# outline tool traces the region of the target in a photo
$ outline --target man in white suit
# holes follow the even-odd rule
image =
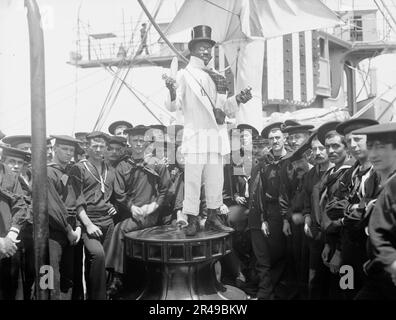
[[[204,183],[206,200],[208,211],[208,217],[206,223],[206,228],[229,232],[233,230],[224,225],[219,217],[220,208],[223,204],[222,194],[223,184],[223,156],[230,153],[230,148],[226,125],[223,123],[226,115],[230,116],[236,112],[240,103],[245,103],[251,99],[250,89],[246,89],[236,96],[227,98],[227,85],[224,77],[206,66],[212,58],[211,51],[216,42],[211,39],[211,27],[202,25],[192,28],[192,39],[188,45],[191,55],[189,63],[186,68],[178,72],[176,81],[170,78],[166,78],[166,85],[170,93],[170,101],[166,104],[169,111],[181,110],[184,116],[184,128],[182,146],[182,152],[185,157],[185,196],[183,204],[183,213],[187,214],[189,224],[185,230],[186,235],[193,236],[199,230],[198,215],[199,209],[201,184]]]

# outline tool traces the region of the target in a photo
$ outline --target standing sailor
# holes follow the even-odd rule
[[[313,163],[314,165],[304,177],[303,188],[304,202],[303,206],[304,226],[304,234],[308,237],[309,253],[309,267],[308,290],[308,299],[319,300],[322,294],[321,290],[323,286],[322,280],[323,276],[327,270],[321,258],[321,254],[324,247],[324,242],[321,236],[320,227],[315,218],[313,208],[315,203],[319,203],[319,192],[316,186],[330,167],[330,164],[325,146],[318,140],[316,131],[314,132],[308,141],[312,152]]]
[[[369,299],[390,300],[396,300],[396,204],[395,205],[396,193],[396,123],[387,123],[368,127],[351,132],[357,135],[367,135],[367,147],[369,155],[369,160],[378,176],[379,185],[382,190],[377,200],[372,201],[367,207],[374,207],[369,219],[368,232],[370,239],[369,252],[370,262],[364,266],[368,277],[365,284],[356,298],[362,300]]]
[[[15,300],[17,292],[20,262],[17,245],[19,234],[25,223],[28,215],[27,206],[24,200],[22,188],[19,182],[18,176],[11,171],[8,166],[0,162],[0,300]],[[20,151],[8,147],[2,146],[3,151],[3,155],[9,153],[17,153]]]
[[[281,291],[281,283],[284,279],[286,268],[286,238],[282,230],[283,224],[283,218],[280,211],[279,203],[280,181],[281,160],[288,154],[285,148],[285,137],[281,130],[282,122],[276,122],[267,126],[262,130],[261,134],[264,139],[269,139],[271,148],[267,163],[263,162],[253,170],[249,185],[249,210],[248,223],[251,234],[251,239],[254,252],[257,259],[256,269],[259,276],[259,286],[257,294],[258,299],[263,299],[287,298]]]
[[[304,233],[304,221],[302,213],[303,205],[303,183],[304,175],[310,170],[311,166],[303,153],[297,159],[285,159],[282,163],[282,168],[280,174],[280,183],[281,187],[279,197],[279,203],[283,220],[283,230],[288,241],[287,254],[289,275],[291,279],[290,285],[295,287],[297,295],[302,299],[306,297],[306,285],[308,281],[308,263],[309,259],[308,252],[308,245]],[[303,125],[291,120],[286,120],[282,131],[287,134],[287,140],[290,148],[295,151],[307,141],[310,135],[309,130],[313,129],[313,125]]]
[[[313,209],[315,213],[315,220],[321,227],[322,236],[325,244],[322,254],[323,263],[329,268],[326,271],[325,277],[329,282],[328,286],[330,297],[334,299],[339,299],[342,295],[339,285],[339,272],[341,265],[341,249],[340,234],[342,227],[342,218],[332,220],[327,214],[326,207],[329,201],[333,199],[335,192],[338,190],[340,181],[344,174],[351,166],[348,156],[345,138],[336,131],[336,127],[341,122],[333,121],[324,124],[318,128],[318,140],[325,146],[330,162],[332,165],[323,176],[319,184],[314,187],[318,189],[318,199]]]
[[[366,145],[366,135],[354,135],[352,131],[372,125],[378,124],[376,120],[358,118],[343,122],[336,127],[336,131],[345,137],[349,153],[357,160],[352,167],[346,171],[339,184],[339,188],[335,193],[333,199],[330,200],[326,206],[326,214],[333,220],[343,218],[343,227],[341,231],[341,264],[353,266],[354,272],[354,289],[345,291],[345,299],[351,299],[355,296],[362,286],[365,277],[363,271],[363,264],[367,261],[366,248],[366,238],[364,229],[359,227],[361,218],[359,209],[362,198],[362,191],[364,188],[364,183],[373,172],[372,165],[368,160],[368,153]]]
[[[30,152],[25,151],[13,148],[4,148],[2,158],[3,163],[9,167],[17,176],[23,192],[25,201],[28,207],[28,215],[26,223],[20,233],[19,237],[21,240],[21,264],[24,299],[29,300],[32,294],[32,287],[35,279],[34,258],[33,222],[32,209],[31,205],[32,203],[31,199],[32,191],[30,184],[25,179],[22,175],[23,170],[30,164],[31,156]]]

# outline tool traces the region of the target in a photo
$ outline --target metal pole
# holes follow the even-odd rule
[[[44,48],[43,32],[41,26],[41,18],[38,6],[35,0],[25,0],[24,3],[27,10],[27,15],[29,31],[30,55],[31,89],[31,114],[32,136],[32,193],[33,209],[34,243],[36,281],[35,283],[36,289],[36,296],[38,300],[49,300],[49,290],[44,286],[46,282],[41,283],[41,278],[40,271],[48,272],[48,269],[44,270],[39,270],[44,266],[49,266],[49,250],[48,239],[49,235],[47,195],[47,170],[46,166],[47,158],[46,144],[45,81]],[[49,276],[49,273],[43,275]]]

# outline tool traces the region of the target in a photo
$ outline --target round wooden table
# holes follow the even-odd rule
[[[125,253],[130,266],[133,274],[131,275],[133,292],[129,292],[128,299],[166,300],[213,300],[228,299],[243,300],[247,298],[246,294],[241,290],[231,286],[221,284],[216,277],[215,264],[219,259],[230,253],[232,249],[231,234],[217,231],[202,231],[191,237],[187,237],[183,231],[174,226],[158,226],[125,234]],[[137,264],[140,268],[134,268]]]

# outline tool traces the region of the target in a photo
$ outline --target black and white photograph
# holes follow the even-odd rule
[[[303,301],[344,301],[396,300],[396,0],[0,0],[0,303],[56,300],[80,301],[95,300],[124,303],[147,319],[154,316],[177,318],[213,316],[250,318],[254,311],[267,305],[258,300]]]

